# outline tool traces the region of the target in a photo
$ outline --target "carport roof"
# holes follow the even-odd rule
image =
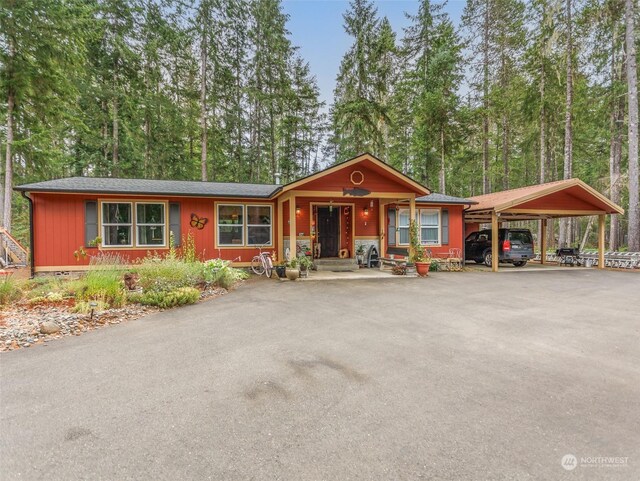
[[[501,220],[520,220],[605,214],[624,214],[624,209],[611,201],[606,197],[579,179],[576,178],[518,188],[469,198],[477,203],[468,208],[466,218],[467,222],[490,222],[492,212],[500,214]]]

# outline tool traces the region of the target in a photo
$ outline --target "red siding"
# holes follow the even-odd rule
[[[42,194],[34,193],[34,228],[35,260],[36,268],[61,266],[66,267],[88,265],[89,259],[76,260],[72,253],[84,244],[85,200],[116,199],[130,201],[156,200],[181,203],[181,238],[191,234],[194,239],[197,253],[204,259],[220,257],[224,259],[233,260],[239,257],[239,262],[248,262],[258,252],[257,248],[219,248],[215,247],[214,202],[256,203],[255,199],[236,199],[232,200],[200,198],[135,197],[98,195],[63,194]],[[105,249],[105,251],[116,252],[131,262],[144,257],[151,251],[165,252],[169,249],[135,248],[124,249]],[[201,230],[190,227],[191,213],[208,219],[206,226]],[[277,211],[273,202],[267,201],[259,203],[273,206],[272,234],[274,245],[276,242]],[[84,248],[91,255],[95,255],[100,251],[96,248]]]
[[[443,244],[439,246],[428,246],[434,256],[446,256],[451,248],[458,248],[464,251],[463,232],[463,212],[464,206],[460,205],[438,205],[436,204],[422,205],[417,204],[415,209],[425,208],[432,209],[447,209],[449,213],[449,240],[448,244]],[[387,241],[384,246],[388,247],[388,235],[387,236]],[[390,205],[389,208],[395,208],[395,205]],[[385,231],[388,233],[388,224]],[[397,247],[409,247],[403,245]],[[401,206],[408,209],[408,206]],[[386,216],[387,221],[388,222],[388,216]]]
[[[342,169],[306,183],[302,184],[299,188],[306,191],[341,191],[345,188],[359,188],[366,189],[372,192],[414,192],[414,188],[405,183],[398,177],[368,161],[364,161],[358,165],[351,168]],[[355,171],[360,171],[364,176],[364,181],[359,185],[354,185],[351,180],[351,174]],[[353,197],[346,197],[345,201],[348,199]],[[356,181],[360,181],[359,177]]]

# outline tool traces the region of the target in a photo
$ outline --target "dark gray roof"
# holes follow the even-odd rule
[[[421,203],[444,204],[469,204],[467,205],[477,204],[477,202],[469,199],[451,196],[439,193],[433,192],[431,194],[417,198],[416,197],[416,202]]]
[[[283,186],[277,185],[209,182],[164,180],[129,179],[109,178],[71,177],[22,185],[14,188],[19,191],[38,192],[67,192],[90,193],[137,194],[183,196],[222,197],[268,198]]]

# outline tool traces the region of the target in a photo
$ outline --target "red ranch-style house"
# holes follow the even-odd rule
[[[25,185],[15,188],[31,199],[32,273],[84,270],[90,261],[86,258],[76,259],[74,253],[81,245],[90,255],[102,251],[114,251],[133,262],[152,251],[167,252],[171,237],[177,247],[188,234],[193,238],[197,252],[207,258],[220,258],[233,261],[235,266],[248,266],[261,247],[276,254],[281,261],[290,246],[314,252],[321,258],[335,258],[342,254],[352,259],[361,244],[367,249],[373,244],[382,257],[409,245],[409,220],[418,219],[421,242],[436,255],[445,255],[453,248],[464,250],[464,210],[476,202],[435,193],[370,154],[363,154],[292,183],[280,185],[76,177],[53,180]],[[101,238],[101,244],[94,246],[96,238]]]

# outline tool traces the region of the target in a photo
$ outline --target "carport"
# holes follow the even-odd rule
[[[575,178],[471,197],[478,204],[472,205],[466,212],[464,221],[468,224],[491,223],[492,239],[498,239],[499,222],[530,220],[539,220],[541,224],[541,263],[546,263],[546,232],[548,219],[598,215],[598,268],[604,268],[606,215],[624,214],[624,209],[612,202],[606,197],[579,179]],[[498,242],[492,242],[492,271],[498,272],[499,250]]]

